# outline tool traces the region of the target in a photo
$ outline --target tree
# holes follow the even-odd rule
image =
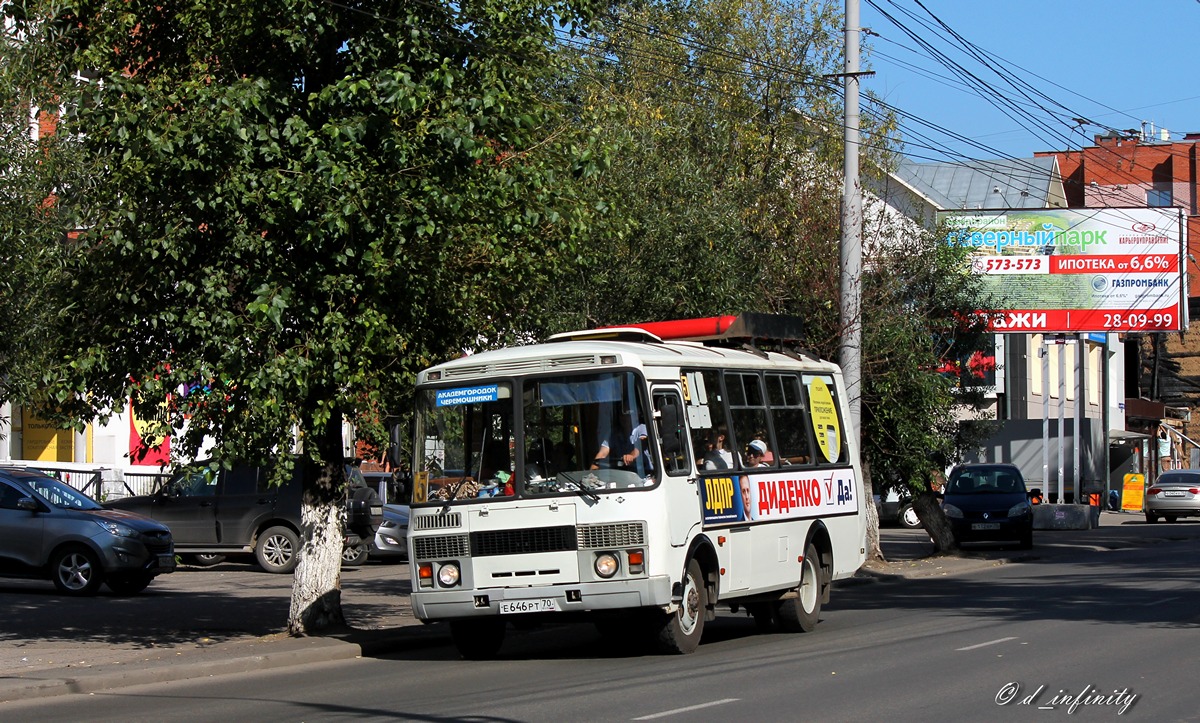
[[[576,183],[598,169],[601,153],[552,114],[544,96],[554,35],[587,20],[584,2],[361,2],[209,0],[79,0],[3,6],[27,39],[5,59],[37,70],[36,104],[64,108],[60,133],[93,163],[88,183],[63,187],[58,202],[70,228],[81,228],[56,304],[88,310],[61,318],[52,341],[56,360],[41,380],[49,394],[46,413],[77,424],[132,402],[155,413],[158,434],[178,433],[171,450],[193,455],[209,439],[223,464],[279,456],[282,479],[297,448],[306,467],[303,538],[288,624],[293,635],[340,625],[340,502],[344,494],[342,420],[381,443],[385,414],[403,408],[416,371],[482,338],[502,339],[512,315],[571,251],[591,212]]]
[[[815,179],[813,157],[827,157],[840,141],[840,105],[822,75],[837,70],[840,18],[832,3],[734,0],[701,0],[684,4],[659,2],[620,3],[603,16],[588,39],[562,51],[575,79],[558,90],[564,106],[574,109],[612,109],[597,120],[599,134],[614,147],[611,170],[597,180],[597,193],[610,207],[605,235],[582,249],[575,282],[558,288],[549,307],[563,310],[552,329],[780,308],[791,292],[770,285],[772,263],[792,250],[781,245],[780,239],[805,222],[817,206],[807,200],[824,192],[823,182],[840,182],[833,176]]]
[[[871,260],[864,273],[864,328],[862,420],[866,460],[879,493],[898,488],[910,495],[919,518],[933,537],[938,551],[947,552],[957,547],[930,483],[939,479],[948,463],[987,434],[988,424],[962,425],[959,418],[972,415],[985,402],[977,389],[957,388],[958,380],[939,372],[947,363],[984,348],[991,340],[979,311],[991,308],[980,289],[979,278],[970,273],[965,249],[947,244],[945,230],[905,232],[891,220],[868,225],[874,232],[864,256]],[[876,536],[869,546],[872,556],[882,559]]]

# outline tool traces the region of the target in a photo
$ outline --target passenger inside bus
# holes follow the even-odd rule
[[[764,460],[768,450],[766,443],[759,439],[753,439],[747,446],[745,453],[745,467],[766,467],[771,466]]]
[[[703,459],[703,470],[720,470],[733,469],[733,456],[728,444],[727,431],[723,425],[712,430],[707,451]]]

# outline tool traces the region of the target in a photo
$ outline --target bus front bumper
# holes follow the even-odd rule
[[[670,580],[666,575],[638,579],[592,582],[536,587],[414,591],[411,595],[412,610],[418,619],[429,622],[449,619],[515,613],[567,613],[669,606],[672,602]]]

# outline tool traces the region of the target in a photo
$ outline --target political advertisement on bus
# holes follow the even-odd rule
[[[1178,331],[1185,327],[1183,299],[1183,226],[1180,208],[1095,208],[1071,209],[945,211],[938,216],[949,230],[948,243],[970,249],[970,272],[980,276],[995,313],[989,315],[989,329],[997,332],[1050,333]]]
[[[769,521],[854,513],[859,510],[852,469],[830,467],[779,473],[736,474],[728,476],[706,478],[702,489],[705,525],[718,525],[728,523]]]

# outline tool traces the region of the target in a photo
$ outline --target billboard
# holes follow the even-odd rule
[[[970,248],[971,272],[979,276],[996,312],[989,319],[989,329],[996,332],[1049,333],[1176,331],[1183,329],[1183,228],[1180,208],[1094,208],[939,212],[938,218],[949,230],[948,243]]]

